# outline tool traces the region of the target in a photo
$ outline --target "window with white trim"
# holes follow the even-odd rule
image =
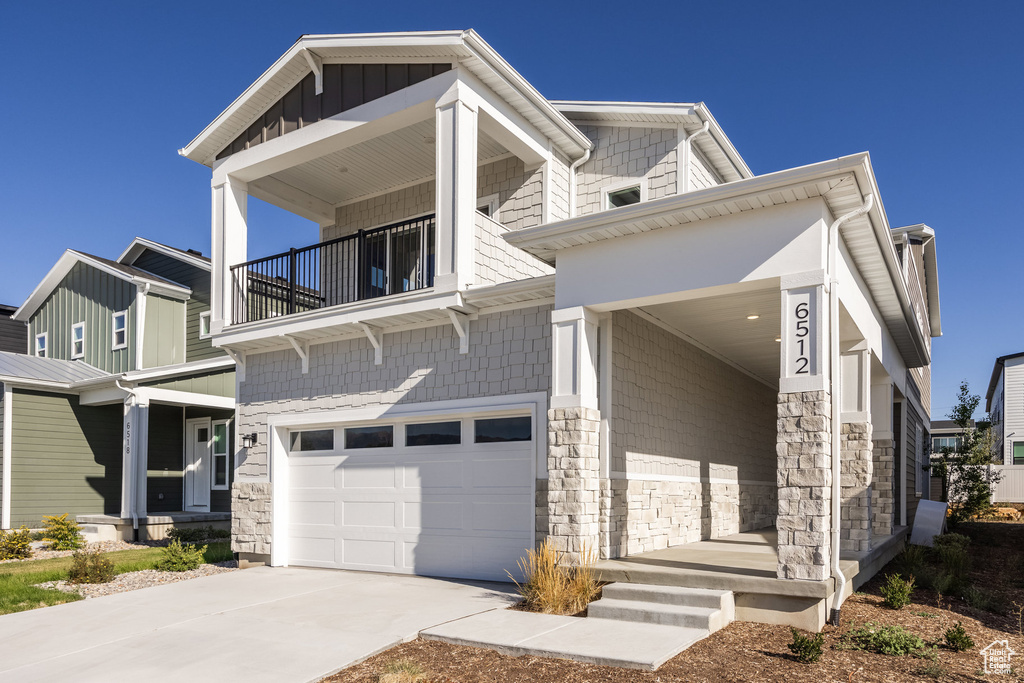
[[[127,311],[120,311],[112,314],[112,350],[127,348]]]
[[[205,339],[211,337],[211,328],[210,324],[211,318],[211,311],[201,312],[199,316],[199,339]]]
[[[48,353],[48,333],[45,332],[35,335],[35,350],[34,355],[37,357],[47,357]]]
[[[83,358],[85,354],[85,322],[80,322],[73,325],[71,331],[71,359]]]
[[[642,202],[647,200],[647,188],[645,179],[638,182],[634,181],[607,186],[603,190],[603,208],[607,210],[621,207]]]
[[[495,193],[490,195],[478,198],[477,205],[477,211],[497,222],[500,222],[498,215],[499,209],[499,195]]]
[[[227,490],[229,486],[229,457],[228,459],[230,437],[229,428],[230,420],[220,420],[212,422],[212,457],[211,490]]]

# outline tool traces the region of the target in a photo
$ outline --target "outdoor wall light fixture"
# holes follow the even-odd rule
[[[257,433],[253,432],[255,433],[241,435],[241,442],[242,448],[251,448],[257,444]]]

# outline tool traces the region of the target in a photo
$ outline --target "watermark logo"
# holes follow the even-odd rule
[[[1011,658],[1015,653],[1009,645],[1007,640],[998,640],[993,642],[981,651],[984,661],[984,670],[986,674],[1007,674],[1011,673]]]

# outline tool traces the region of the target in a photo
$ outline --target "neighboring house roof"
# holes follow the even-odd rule
[[[1006,360],[1016,359],[1014,358],[1024,357],[1024,352],[1017,353],[1001,356],[996,359],[986,395],[986,412],[990,412],[992,400]]]
[[[91,266],[136,285],[148,285],[153,292],[186,301],[191,295],[191,289],[175,282],[140,269],[114,261],[82,252],[68,249],[12,317],[17,320],[27,321],[44,302],[47,298],[76,264],[83,263]]]
[[[184,250],[140,237],[136,237],[125,251],[118,257],[117,262],[122,264],[131,265],[146,249],[177,259],[208,271],[211,271],[211,260],[200,252],[193,250]]]
[[[898,348],[911,368],[930,364],[930,351],[912,304],[908,287],[904,279],[868,153],[858,154],[663,198],[524,229],[510,231],[503,236],[509,243],[553,263],[559,250],[598,241],[613,239],[625,235],[684,225],[709,218],[740,213],[821,196],[834,216],[840,216],[863,205],[869,193],[875,197],[873,208],[865,215],[851,219],[843,228],[844,240]]]
[[[752,177],[754,175],[710,112],[704,103],[613,102],[601,101],[574,101],[552,100],[551,104],[575,123],[590,123],[594,125],[635,124],[650,124],[654,127],[663,127],[667,124],[682,126],[687,136],[691,136],[699,132],[703,125],[707,124],[709,137],[714,140],[715,145],[707,144],[708,137],[699,136],[693,141],[723,173],[726,182]]]
[[[68,361],[0,351],[0,381],[10,381],[25,380],[50,383],[69,386],[78,382],[109,377],[108,373],[80,361]]]
[[[547,137],[569,157],[575,159],[592,147],[591,141],[519,74],[473,30],[317,35],[304,35],[178,154],[211,167],[217,154],[249,126],[253,120],[311,71],[310,61],[338,59],[384,62],[399,59],[446,59],[455,61],[485,83]]]
[[[17,309],[17,307],[12,305],[0,304],[0,316],[11,316]]]
[[[961,431],[960,426],[952,420],[934,420],[930,422],[930,430],[935,436],[935,432],[957,432]],[[976,424],[974,420],[971,420],[969,424],[971,428],[975,428]]]

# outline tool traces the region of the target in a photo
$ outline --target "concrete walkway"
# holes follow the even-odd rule
[[[500,584],[473,584],[425,578],[327,570],[260,567],[0,617],[0,682],[170,681],[266,681],[303,683],[321,678],[397,644],[415,638],[420,631],[455,619],[505,606],[514,601],[510,588]]]

